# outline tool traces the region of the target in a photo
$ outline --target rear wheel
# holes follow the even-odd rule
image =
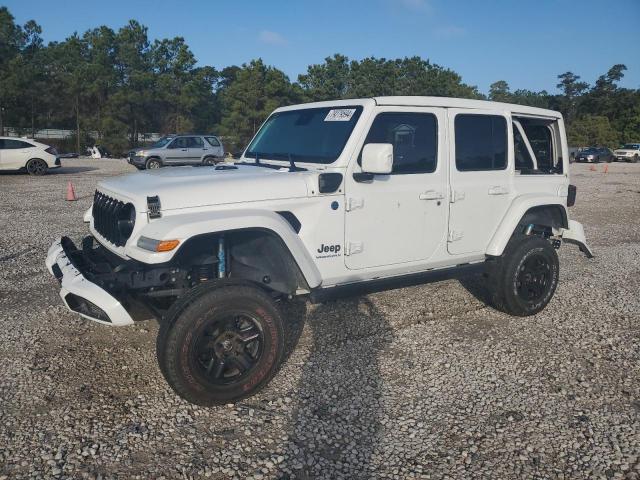
[[[146,165],[146,169],[157,169],[161,167],[162,165],[159,159],[155,158],[151,158],[147,160]]]
[[[197,287],[173,305],[158,335],[157,344],[157,355],[160,368],[165,378],[176,393],[191,403],[206,406],[233,402],[254,394],[265,386],[276,372],[282,359],[284,348],[283,320],[281,314],[271,298],[263,291],[251,286],[203,284]]]
[[[497,259],[490,269],[490,277],[493,296],[493,304],[497,309],[514,316],[526,316],[533,315],[543,310],[552,298],[557,286],[559,277],[559,263],[556,251],[548,241],[540,237],[519,235],[511,239],[503,255]]]
[[[214,157],[207,157],[203,160],[203,164],[205,165],[212,166],[217,164],[218,163],[219,163],[217,159]]]
[[[48,166],[46,162],[41,159],[35,158],[28,161],[26,167],[26,171],[31,175],[38,176],[43,175],[47,172]]]

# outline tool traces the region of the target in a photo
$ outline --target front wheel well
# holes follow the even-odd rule
[[[253,228],[231,231],[200,234],[192,237],[183,244],[172,261],[183,267],[204,267],[200,270],[204,276],[222,277],[234,280],[243,280],[258,284],[262,287],[280,294],[293,295],[299,289],[309,290],[308,285],[295,259],[282,239],[271,230]],[[223,245],[225,266],[221,268],[218,257],[220,245]],[[221,237],[225,242],[220,242]]]

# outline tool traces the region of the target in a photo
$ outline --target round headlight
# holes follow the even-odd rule
[[[128,239],[132,233],[135,225],[135,219],[136,215],[135,208],[130,202],[118,211],[117,225],[119,233],[124,240]]]

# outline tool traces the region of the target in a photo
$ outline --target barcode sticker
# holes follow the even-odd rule
[[[325,121],[350,121],[352,117],[356,110],[357,109],[331,109],[328,113],[324,120]]]

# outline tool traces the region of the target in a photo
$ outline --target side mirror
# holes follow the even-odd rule
[[[362,169],[364,173],[377,174],[391,174],[393,165],[393,145],[389,143],[370,143],[365,145],[362,154]]]

